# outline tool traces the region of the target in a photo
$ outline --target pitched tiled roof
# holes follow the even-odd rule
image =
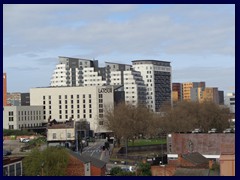
[[[203,164],[208,164],[208,162],[207,158],[206,158],[199,153],[198,152],[194,152],[192,153],[182,154],[182,158],[183,158],[188,161],[189,161],[194,164],[196,165]]]
[[[87,155],[85,154],[80,154],[76,152],[74,152],[70,150],[69,149],[69,153],[75,157],[77,158],[84,163],[86,163],[91,162],[91,166],[92,165],[96,167],[101,168],[105,166],[106,164],[107,163],[103,161]]]

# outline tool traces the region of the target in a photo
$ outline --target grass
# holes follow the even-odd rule
[[[140,146],[151,145],[155,145],[166,144],[166,139],[138,139],[133,142],[135,143],[131,142],[128,142],[128,146]]]

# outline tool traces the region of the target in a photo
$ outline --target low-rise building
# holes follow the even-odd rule
[[[22,176],[23,174],[23,170],[22,161],[23,157],[4,157],[3,160],[3,176]]]
[[[26,128],[40,127],[44,121],[43,118],[43,106],[4,106],[3,111],[3,129],[18,129],[18,130]]]
[[[105,176],[106,168],[106,162],[103,161],[87,155],[83,154],[79,155],[81,154],[71,151],[69,151],[70,159],[67,168],[67,175],[70,176]]]
[[[167,151],[168,159],[174,159],[178,158],[178,154],[182,154],[194,152],[198,152],[208,159],[219,159],[222,152],[235,154],[235,134],[231,133],[226,134],[222,133],[200,133],[196,134],[188,133],[172,133],[167,136]]]

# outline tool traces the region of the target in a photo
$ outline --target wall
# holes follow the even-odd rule
[[[105,166],[101,169],[91,165],[91,176],[105,176],[106,166]]]
[[[229,152],[234,154],[235,152],[235,134],[226,134],[220,133],[210,134],[206,133],[194,134],[189,134],[173,133],[170,139],[168,136],[167,141],[168,154],[182,154],[187,153],[192,150],[194,152],[198,152],[203,155],[220,155],[222,151],[226,153]],[[191,141],[191,148],[189,147]],[[170,142],[171,144],[171,151],[170,148]]]
[[[166,166],[151,166],[152,177],[153,176],[173,176],[173,174],[174,174],[176,170],[176,166],[168,165],[164,165]]]
[[[220,175],[223,176],[235,176],[235,154],[233,155],[221,155],[220,158]]]
[[[66,173],[67,176],[84,176],[84,164],[78,159],[77,158],[72,156],[73,155],[69,155],[69,162],[67,166]]]

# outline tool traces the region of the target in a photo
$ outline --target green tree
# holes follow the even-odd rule
[[[151,176],[152,175],[151,172],[151,165],[148,163],[140,163],[139,165],[138,163],[137,171],[137,175],[140,176]]]
[[[67,151],[63,148],[50,147],[42,151],[40,151],[37,149],[32,150],[29,154],[29,156],[25,157],[23,161],[23,169],[24,175],[29,176],[43,175],[44,176],[64,176],[65,174],[69,156],[68,155]]]
[[[110,174],[113,176],[117,176],[117,174],[118,174],[123,171],[122,170],[120,167],[114,167],[110,170]]]

